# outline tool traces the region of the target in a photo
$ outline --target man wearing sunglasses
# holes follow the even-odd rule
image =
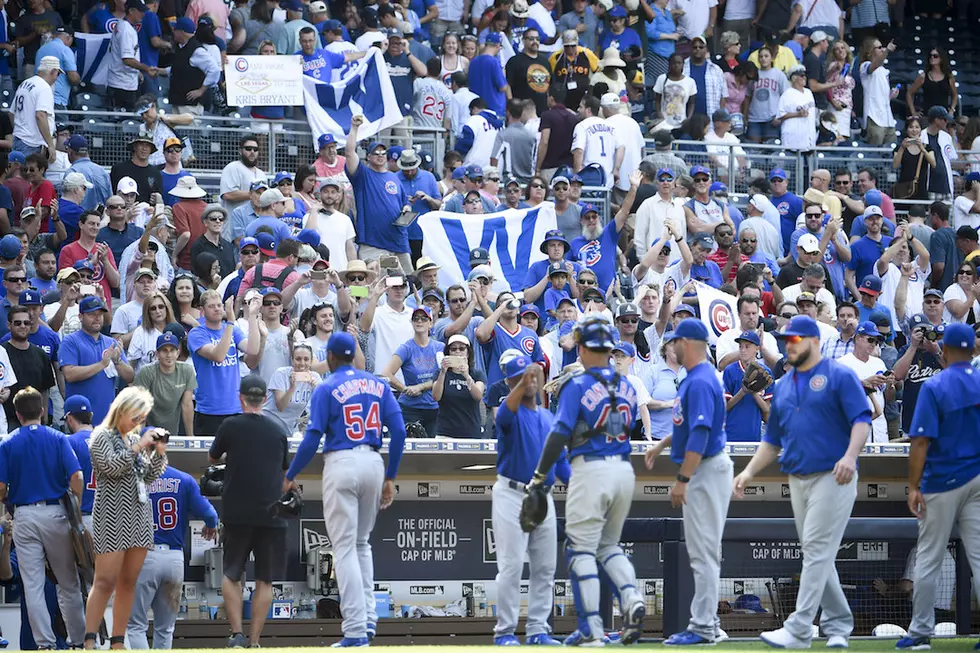
[[[883,409],[885,386],[894,384],[894,377],[885,374],[887,368],[882,359],[875,355],[884,338],[870,319],[859,324],[856,331],[853,351],[837,359],[837,363],[852,370],[860,380],[869,398],[869,406],[874,406],[870,403],[872,395],[878,407]],[[870,442],[888,442],[887,421],[882,410],[872,412],[878,414],[873,418]]]
[[[222,236],[228,217],[228,211],[219,204],[208,204],[200,216],[206,230],[191,245],[191,259],[196,260],[201,253],[209,253],[215,256],[220,266],[220,273],[223,278],[232,273],[236,267],[234,251],[234,245]]]
[[[943,370],[942,354],[939,343],[946,325],[942,323],[937,327],[924,313],[911,316],[908,325],[910,334],[909,343],[900,351],[900,355],[893,368],[896,382],[903,382],[902,423],[902,433],[908,434],[912,433],[911,428],[916,405],[924,384]]]
[[[232,161],[223,168],[220,179],[220,186],[221,200],[230,212],[249,201],[250,186],[254,180],[267,179],[267,174],[257,166],[259,155],[259,148],[257,139],[253,135],[247,134],[240,141],[240,160]]]

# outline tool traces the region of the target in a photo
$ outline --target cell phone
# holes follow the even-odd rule
[[[104,213],[106,209],[105,205],[103,204],[98,204],[95,208],[95,212],[100,215]]]
[[[96,286],[92,284],[82,284],[80,287],[80,296],[96,295]]]
[[[381,268],[399,268],[400,264],[398,257],[390,255],[385,255],[380,258],[379,264]]]
[[[327,270],[311,270],[310,275],[312,280],[323,280],[327,278]]]
[[[366,286],[349,286],[348,289],[350,295],[355,298],[367,298],[369,295],[369,288]]]
[[[403,277],[399,276],[389,277],[386,280],[386,287],[390,288],[395,287],[403,286],[405,282]]]
[[[312,377],[311,372],[307,371],[305,372],[300,372],[296,373],[295,378],[296,382],[312,382]]]
[[[447,360],[449,361],[449,365],[452,369],[457,370],[464,369],[468,366],[468,361],[466,357],[460,356],[446,356]]]
[[[881,375],[885,377],[890,377],[894,376],[894,372],[891,370],[887,370]]]

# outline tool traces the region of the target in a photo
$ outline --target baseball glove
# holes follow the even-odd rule
[[[540,484],[532,483],[527,485],[525,494],[522,503],[519,519],[522,530],[527,533],[531,532],[547,518],[548,508],[548,490]]]
[[[774,381],[768,370],[757,362],[752,362],[745,371],[742,384],[748,392],[753,393],[759,392],[766,389]]]

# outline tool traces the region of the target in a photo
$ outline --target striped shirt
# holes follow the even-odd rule
[[[823,345],[821,353],[823,357],[836,360],[852,352],[854,347],[855,338],[853,335],[849,340],[845,341],[839,336]]]

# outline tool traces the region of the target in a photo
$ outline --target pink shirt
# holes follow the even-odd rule
[[[222,0],[191,0],[184,15],[192,19],[196,24],[202,15],[208,14],[214,21],[216,28],[216,33],[219,37],[224,38],[230,13],[228,5]]]

